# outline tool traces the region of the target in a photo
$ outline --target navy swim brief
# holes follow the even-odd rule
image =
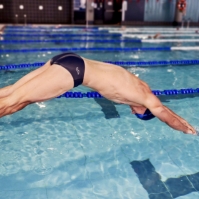
[[[84,77],[85,67],[84,61],[80,56],[73,53],[62,53],[64,54],[60,54],[52,58],[50,64],[55,64],[59,65],[63,67],[70,72],[74,80],[74,87],[78,87],[77,86],[82,84],[83,82]]]

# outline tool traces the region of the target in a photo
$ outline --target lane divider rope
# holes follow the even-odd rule
[[[0,43],[9,44],[13,44],[30,43],[46,43],[50,42],[61,43],[84,43],[82,42],[89,43],[119,43],[123,42],[134,43],[159,43],[176,42],[199,42],[199,39],[69,39],[50,39],[52,40],[45,39],[23,40],[18,40],[14,39],[8,40],[10,39],[6,39],[4,40],[0,40]]]
[[[169,61],[137,61],[139,62],[131,61],[105,61],[103,62],[113,64],[125,67],[130,67],[139,66],[137,67],[146,66],[159,66],[176,65],[195,65],[199,64],[199,60],[173,60]],[[15,64],[3,65],[1,66],[0,64],[0,70],[5,70],[18,69],[22,69],[34,67],[40,67],[44,65],[46,63],[44,62],[39,62],[37,63],[29,63]]]
[[[176,95],[193,94],[198,94],[199,92],[199,88],[193,89],[194,88],[190,88],[186,89],[180,89],[176,90],[178,89],[162,90],[163,91],[157,90],[152,90],[152,93],[157,96],[168,95]],[[85,93],[79,92],[67,92],[57,97],[58,98],[64,97],[67,98],[103,98],[103,96],[97,92],[89,92]]]
[[[65,52],[69,51],[73,52],[80,51],[107,51],[111,52],[116,51],[126,52],[139,51],[171,51],[172,49],[172,47],[147,47],[139,48],[133,47],[135,48],[127,47],[123,48],[119,47],[94,47],[88,48],[84,47],[80,47],[78,48],[47,48],[29,49],[2,49],[1,48],[0,53],[16,53],[21,52],[25,53],[32,52],[38,52],[55,51],[61,51]]]
[[[26,33],[31,32],[78,32],[76,31],[81,32],[87,32],[85,31],[92,32],[109,32],[106,30],[100,30],[100,31],[97,29],[92,29],[82,28],[84,29],[80,28],[79,29],[77,28],[78,29],[68,28],[62,28],[46,29],[26,29],[20,28],[16,28],[14,29],[5,29],[4,32],[28,32]]]
[[[109,39],[81,39],[65,40],[61,39],[57,40],[59,39],[49,40],[44,39],[42,40],[15,40],[11,39],[13,40],[0,40],[0,43],[10,44],[33,43],[43,43],[52,42],[59,43],[57,42],[62,43],[79,43],[83,42],[90,43],[117,43],[124,42],[137,43],[141,43],[142,41],[143,40],[135,39],[123,39],[119,40]]]
[[[120,36],[121,38],[121,34],[111,34],[107,33],[95,34],[85,33],[87,34],[76,34],[68,33],[62,34],[64,33],[60,34],[50,34],[52,33],[48,34],[18,34],[2,33],[4,34],[0,34],[1,36],[6,37],[43,37],[41,36],[48,37],[100,37],[109,36],[111,37],[116,36]]]
[[[70,52],[75,51],[73,52],[82,51],[100,51],[119,52],[123,52],[148,51],[170,51],[174,50],[197,51],[199,50],[199,46],[184,47],[180,46],[181,47],[143,47],[139,48],[135,47],[131,48],[132,47],[123,47],[125,48],[117,47],[94,47],[88,48],[84,47],[74,48],[47,48],[29,49],[2,49],[1,48],[0,53],[16,53],[21,52],[25,53],[32,52],[38,52],[61,51],[65,52],[70,51]]]

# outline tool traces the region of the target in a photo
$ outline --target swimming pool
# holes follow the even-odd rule
[[[46,199],[72,199],[76,198],[95,199],[107,198],[114,199],[199,199],[199,162],[198,153],[199,137],[184,134],[173,130],[156,119],[144,122],[139,120],[132,114],[128,106],[116,104],[104,99],[71,99],[62,98],[34,104],[13,115],[0,118],[0,199],[18,198],[23,199],[35,198]],[[149,84],[153,90],[157,89],[162,90],[167,89],[198,88],[198,77],[199,69],[198,65],[186,66],[179,66],[130,67],[126,69],[138,76]],[[99,51],[97,52],[78,52],[81,56],[102,61],[106,60],[113,61],[124,60],[122,61],[170,60],[197,59],[199,51],[133,52],[111,52]],[[162,102],[193,125],[198,127],[198,95],[180,95],[176,96],[160,96]],[[62,51],[52,52],[10,53],[1,53],[0,65],[24,63],[44,62]],[[105,46],[115,46],[119,47],[132,46],[169,46],[186,46],[186,43],[152,44],[128,44],[124,43],[112,44],[97,44],[93,43],[71,44],[36,44],[1,44],[1,49],[15,49],[59,46],[65,46],[69,47],[79,45],[88,47]],[[1,71],[0,88],[13,83],[32,69]],[[91,91],[87,87],[80,86],[72,90],[84,92]],[[189,43],[189,46],[198,44]]]

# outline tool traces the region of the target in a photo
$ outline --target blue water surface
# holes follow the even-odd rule
[[[199,192],[199,157],[198,153],[199,137],[191,135],[187,135],[172,129],[157,119],[149,121],[143,121],[136,119],[127,105],[120,105],[104,99],[72,99],[60,98],[30,105],[24,109],[12,115],[6,116],[0,119],[0,199],[79,199],[174,199],[199,199]],[[133,67],[126,69],[148,83],[153,90],[189,88],[198,88],[199,65],[189,66],[178,66]],[[135,53],[127,52],[79,52],[80,56],[101,61],[133,61],[198,59],[198,51],[171,51],[169,52],[139,52]],[[198,114],[199,110],[198,103],[199,95],[160,96],[163,104],[167,106],[198,129]],[[0,65],[26,63],[45,62],[55,55],[62,52],[33,53],[9,53],[0,55]],[[12,84],[34,68],[29,69],[1,71],[0,88]],[[79,86],[71,91],[87,92],[92,90],[83,86]],[[19,49],[24,46],[16,44],[4,45],[3,49],[15,48]],[[42,44],[27,44],[25,48],[42,47]],[[99,45],[107,47],[106,43]],[[98,43],[91,46],[97,47]]]

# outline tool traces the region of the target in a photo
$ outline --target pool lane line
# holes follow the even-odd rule
[[[46,39],[42,39],[26,40],[6,39],[2,39],[4,40],[0,40],[0,43],[9,44],[13,44],[30,43],[45,43],[49,42],[62,43],[119,43],[123,42],[136,43],[140,43],[143,41],[139,39],[69,39],[51,39],[52,40]]]
[[[169,31],[161,30],[157,31],[151,30],[144,30],[142,31],[138,30],[132,31],[128,30],[124,31],[120,30],[116,31],[117,30],[113,31],[107,31],[110,33],[118,33],[122,34],[127,33],[132,33],[130,34],[138,33],[142,34],[143,33],[152,33],[150,34],[154,33],[153,34],[159,33],[163,34],[161,33],[169,33],[174,34],[172,33],[180,34],[195,33],[195,30],[191,30],[187,29],[188,30],[178,30],[180,31],[172,30],[167,30]]]
[[[108,34],[108,31],[100,31],[92,29],[72,29],[68,28],[64,29],[6,29],[5,27],[5,32],[94,32],[92,33],[99,32],[107,32]]]
[[[72,39],[68,40],[60,39],[53,39],[49,40],[47,39],[23,40],[18,40],[10,39],[12,40],[6,39],[2,39],[4,40],[0,40],[0,43],[7,44],[13,44],[32,43],[47,43],[51,42],[58,43],[119,43],[123,42],[134,43],[162,43],[175,42],[179,42],[183,43],[188,42],[188,43],[195,42],[199,42],[199,39],[141,39],[143,40],[137,39],[99,39]]]
[[[194,46],[196,47],[150,47],[136,48],[131,48],[125,47],[127,48],[113,47],[106,47],[108,48],[103,47],[83,48],[85,47],[77,48],[46,48],[22,49],[0,49],[0,53],[16,53],[23,52],[21,53],[38,52],[47,52],[56,51],[69,52],[67,51],[74,52],[95,52],[99,51],[106,52],[138,52],[145,51],[143,52],[160,51],[181,51],[179,50],[186,51],[197,51],[199,50],[199,46]]]
[[[170,51],[173,49],[170,47],[147,47],[139,48],[133,47],[135,48],[127,47],[123,48],[119,47],[96,47],[88,48],[84,47],[81,47],[77,48],[40,48],[28,49],[30,48],[22,49],[0,49],[0,53],[16,53],[23,52],[21,53],[38,52],[47,52],[56,51],[69,52],[67,51],[74,52],[79,52],[77,51],[84,52],[86,51],[89,52],[103,51],[110,52],[129,52],[146,51]]]
[[[180,50],[181,51],[198,51],[199,50],[199,46],[194,46],[196,47],[171,47],[171,50],[176,51]]]
[[[113,31],[111,30],[119,31],[123,31],[127,30],[134,31],[141,31],[150,30],[148,29],[157,31],[160,30],[165,30],[165,31],[169,30],[179,32],[177,31],[188,30],[199,30],[199,28],[197,27],[193,28],[195,27],[181,27],[177,29],[178,28],[174,28],[162,27],[163,28],[157,27],[151,27],[145,28],[147,27],[143,27],[135,28],[137,27],[132,28],[128,27],[116,27],[118,28],[114,27],[116,28],[104,27],[98,27],[98,30],[102,30]]]
[[[68,37],[66,38],[71,37],[106,37],[104,36],[109,37],[120,37],[123,35],[119,34],[111,34],[107,33],[93,34],[90,33],[86,34],[75,34],[71,33],[59,34],[50,34],[52,33],[44,34],[24,34],[18,33],[20,34],[12,33],[2,33],[4,34],[0,34],[1,37],[43,37],[41,36],[48,37]]]
[[[177,66],[184,65],[199,65],[199,60],[175,60],[165,61],[167,60],[161,61],[161,60],[159,61],[137,61],[139,62],[131,61],[103,61],[103,62],[112,64],[117,65],[124,67],[143,67],[158,66],[162,66],[179,65]],[[0,66],[0,70],[7,70],[18,69],[22,69],[36,67],[40,67],[44,65],[46,63],[44,62],[39,62],[35,63],[30,63],[14,64],[4,65]]]
[[[160,43],[175,42],[184,42],[182,43],[186,42],[190,43],[191,42],[199,42],[199,39],[142,39],[141,42],[144,43]]]
[[[199,92],[199,88],[194,89],[192,88],[184,88],[182,89],[175,89],[159,90],[152,90],[152,93],[157,96],[180,95],[189,95],[198,94]],[[83,93],[84,92],[71,92],[69,91],[57,97],[58,98],[64,97],[67,98],[85,98],[83,97],[90,98],[103,98],[103,96],[99,93],[95,91]]]
[[[136,38],[143,39],[148,39],[149,36],[153,37],[154,35],[155,34],[148,35],[150,34],[122,34],[122,37],[127,38],[134,38],[132,39]],[[199,34],[195,34],[197,33],[193,34],[185,34],[187,35],[181,34],[176,35],[178,34],[161,34],[159,38],[159,39],[167,37],[169,38],[170,37],[199,37]]]

